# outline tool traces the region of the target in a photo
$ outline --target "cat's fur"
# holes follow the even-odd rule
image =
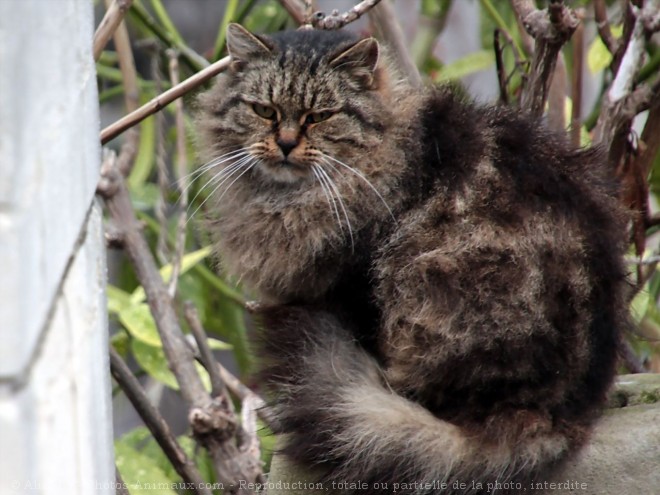
[[[369,488],[358,493],[387,493],[373,483],[411,483],[399,493],[472,493],[451,487],[454,482],[481,482],[484,488],[473,493],[490,493],[486,483],[525,482],[542,475],[585,443],[615,372],[616,348],[625,318],[623,253],[625,216],[619,209],[599,151],[575,149],[535,121],[509,108],[476,106],[446,89],[414,90],[398,80],[373,39],[359,41],[347,32],[298,31],[257,37],[234,24],[226,38],[233,65],[200,100],[200,147],[206,160],[218,162],[212,174],[244,158],[244,164],[219,187],[212,228],[225,269],[239,277],[270,306],[264,312],[264,377],[275,401],[274,408],[287,439],[284,453],[306,466],[320,465],[326,480],[367,482]],[[249,155],[225,155],[250,145]],[[447,482],[448,489],[415,484]],[[354,168],[357,173],[322,155],[320,151]],[[333,185],[315,168],[321,166]]]

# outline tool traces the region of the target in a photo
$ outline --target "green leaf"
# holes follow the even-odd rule
[[[140,136],[138,152],[134,166],[128,178],[129,190],[134,194],[142,187],[149,176],[155,164],[156,129],[155,128],[155,118],[152,116],[145,119],[140,125]],[[145,98],[141,103],[147,103]]]
[[[612,56],[600,37],[596,36],[594,40],[589,46],[587,54],[587,66],[592,74],[600,72],[608,67],[612,60]]]
[[[125,330],[121,329],[110,338],[110,343],[114,348],[123,358],[127,357],[129,349],[130,340],[129,336]]]
[[[440,71],[434,75],[433,79],[436,83],[450,80],[459,79],[475,72],[489,68],[494,62],[494,56],[491,51],[484,50],[471,53],[451,63],[444,65]]]
[[[177,495],[176,491],[169,488],[176,481],[168,477],[151,458],[135,449],[120,439],[115,442],[115,462],[118,470],[131,495]]]
[[[119,441],[123,444],[131,448],[136,450],[141,451],[148,441],[152,440],[153,438],[148,428],[144,426],[139,426],[129,431],[120,437]]]
[[[131,201],[136,210],[146,211],[154,209],[161,195],[160,187],[155,184],[151,183],[145,183],[133,189],[129,186]]]
[[[206,341],[208,343],[209,347],[212,351],[231,351],[234,347],[234,346],[226,342],[217,339],[213,339],[209,337]]]
[[[181,266],[180,275],[184,274],[191,268],[210,255],[212,251],[211,246],[206,247],[184,255],[182,259]],[[144,289],[140,286],[131,294],[131,301],[134,303],[139,303],[145,300],[145,294]],[[172,274],[173,268],[171,264],[167,264],[160,269],[160,274],[164,281],[168,281]]]
[[[277,438],[267,425],[257,418],[257,433],[259,438],[261,450],[261,459],[264,465],[266,473],[268,468],[269,468],[273,453],[275,451]]]
[[[108,283],[106,290],[108,310],[109,313],[118,313],[125,309],[131,305],[130,294]]]
[[[220,340],[212,338],[208,338],[207,340],[209,348],[212,350],[232,350],[233,346],[230,344]]]
[[[608,49],[599,36],[596,36],[590,45],[587,52],[587,66],[592,74],[599,72],[607,68],[610,64],[612,60],[612,56]],[[622,34],[623,30],[623,25],[618,26],[612,26],[611,29],[612,33],[615,38],[619,38]]]
[[[134,304],[125,308],[119,312],[119,320],[133,338],[151,346],[161,347],[162,343],[153,317],[147,304],[143,303],[139,304]]]
[[[630,308],[631,314],[635,322],[639,324],[642,320],[646,314],[648,308],[651,303],[651,300],[649,292],[646,287],[645,287],[636,294],[631,303]]]
[[[158,381],[173,389],[178,390],[178,384],[176,378],[170,370],[162,348],[155,346],[151,346],[137,339],[133,339],[131,343],[131,349],[135,359],[142,369],[148,373],[152,377]]]
[[[213,60],[219,59],[225,46],[226,38],[226,31],[228,24],[234,21],[236,17],[238,6],[238,0],[228,0],[222,20],[218,32],[213,53]]]
[[[170,369],[162,347],[152,346],[133,338],[131,342],[131,349],[136,361],[144,371],[148,373],[151,377],[173,389],[178,391],[179,387],[176,378]],[[210,378],[204,367],[195,361],[195,366],[204,386],[207,391],[211,390]]]
[[[177,44],[183,45],[184,42],[182,37],[174,25],[172,21],[165,8],[161,2],[161,0],[151,0],[151,6],[155,13],[158,19],[161,23],[165,30]]]

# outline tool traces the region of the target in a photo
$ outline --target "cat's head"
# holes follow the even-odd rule
[[[221,76],[215,87],[200,98],[202,116],[199,127],[205,159],[222,167],[249,168],[263,180],[284,184],[293,184],[316,180],[323,170],[340,167],[338,161],[359,168],[359,159],[370,153],[383,142],[385,129],[392,125],[391,110],[388,106],[388,78],[377,41],[373,38],[361,39],[346,31],[299,30],[280,33],[270,36],[254,35],[239,25],[231,24],[227,31],[227,46],[231,59],[230,68]]]

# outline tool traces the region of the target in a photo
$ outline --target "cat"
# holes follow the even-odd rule
[[[258,36],[233,23],[226,33],[231,66],[199,100],[199,147],[213,186],[210,228],[223,266],[259,296],[264,366],[260,374],[273,399],[272,406],[285,441],[282,453],[301,465],[320,471],[325,482],[363,483],[340,493],[494,493],[518,493],[556,468],[586,443],[614,376],[620,335],[627,322],[624,262],[626,217],[600,150],[573,148],[563,138],[524,113],[500,106],[479,106],[449,88],[412,88],[399,76],[374,38],[361,39],[346,31],[303,30]]]

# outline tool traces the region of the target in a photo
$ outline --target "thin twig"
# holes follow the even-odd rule
[[[93,52],[94,60],[98,61],[103,50],[111,38],[122,21],[133,0],[114,0],[107,10],[94,35],[93,44]]]
[[[148,29],[169,48],[175,48],[180,52],[183,59],[188,66],[194,71],[199,71],[205,68],[209,67],[209,62],[202,56],[186,45],[179,39],[175,38],[171,33],[156,22],[144,6],[140,3],[135,3],[129,12],[130,16],[138,19],[140,23]]]
[[[242,448],[250,455],[258,461],[261,457],[260,443],[258,433],[257,412],[262,406],[259,400],[253,395],[247,395],[241,404],[241,422],[243,427],[241,433],[243,438],[239,440]]]
[[[114,348],[110,346],[110,355],[111,373],[167,457],[178,474],[187,482],[194,483],[197,493],[211,495],[211,491],[205,487],[203,479],[194,462],[190,460],[175,438],[167,423],[156,408],[152,404],[137,379]]]
[[[236,397],[243,402],[250,396],[258,415],[265,424],[272,430],[277,430],[278,420],[267,406],[266,402],[257,394],[245,385],[234,375],[219,363],[216,364],[224,383],[232,395]]]
[[[139,101],[138,78],[132,49],[128,33],[125,22],[120,18],[120,22],[113,34],[115,48],[118,58],[119,66],[121,73],[124,90],[125,105],[127,112],[131,112],[137,109],[139,105]],[[133,0],[105,0],[109,12],[114,9],[117,9],[116,4],[122,3],[126,6],[118,8],[124,12],[130,5]]]
[[[163,93],[157,96],[144,105],[103,129],[100,136],[102,145],[106,143],[131,127],[139,123],[146,118],[165,107],[169,104],[187,93],[203,84],[210,79],[227,68],[230,62],[230,57],[226,57],[216,62]]]
[[[548,91],[547,119],[548,127],[559,132],[566,130],[566,98],[568,94],[568,77],[563,53],[560,51],[557,55],[554,71],[550,79],[550,85]]]
[[[201,361],[208,373],[211,381],[212,393],[214,397],[225,395],[227,390],[218,370],[216,366],[216,362],[208,345],[207,336],[201,324],[196,308],[192,302],[186,301],[184,304],[184,315],[197,344],[197,348],[199,352]]]
[[[173,268],[168,289],[171,297],[175,296],[180,271],[185,248],[188,198],[187,175],[188,164],[187,160],[186,139],[183,98],[175,100],[176,120],[176,137],[177,157],[176,166],[177,172],[175,176],[179,191],[179,201],[180,213],[178,219],[176,231],[176,244],[172,264]],[[173,50],[168,50],[167,53],[170,60],[169,69],[171,82],[174,87],[180,83],[180,78],[177,53]]]
[[[621,346],[620,355],[623,362],[625,366],[631,374],[642,373],[648,372],[641,361],[628,341],[624,341]]]
[[[432,54],[438,39],[444,28],[454,0],[440,0],[436,5],[429,2],[422,2],[422,10],[420,13],[414,39],[410,45],[410,51],[411,57],[416,67],[422,67]]]
[[[499,102],[504,105],[508,105],[509,102],[507,86],[507,80],[503,57],[503,52],[504,48],[500,43],[500,36],[502,36],[503,31],[496,28],[494,31],[493,41],[495,54],[496,68],[496,73],[498,78],[499,96]]]
[[[572,110],[571,115],[571,141],[574,146],[579,146],[581,141],[581,117],[582,95],[583,79],[584,57],[584,26],[581,21],[576,30],[572,40],[573,52],[572,74],[571,81]],[[584,16],[584,11],[578,11],[577,14],[582,20]]]
[[[660,149],[660,84],[656,84],[656,88],[651,100],[649,111],[645,125],[641,135],[641,140],[644,145],[638,158],[640,170],[644,177],[648,177],[654,161],[657,156]]]
[[[131,44],[127,28],[125,22],[120,22],[114,33],[113,37],[123,84],[123,91],[126,110],[128,113],[135,111],[139,105],[139,93],[138,78]],[[119,157],[118,166],[121,172],[124,176],[128,176],[133,166],[138,150],[140,138],[139,127],[134,127],[127,133],[125,141],[122,146]],[[109,12],[117,2],[115,0],[106,0],[106,4]]]
[[[388,0],[384,0],[381,2],[376,1],[368,2],[362,2],[352,9],[353,10],[360,8],[360,15],[368,11],[371,20],[376,30],[377,37],[384,41],[387,45],[397,61],[399,66],[411,85],[419,88],[422,84],[422,80],[418,70],[408,50],[400,24],[398,23],[396,14],[391,4]],[[357,19],[351,17],[349,12],[339,17],[350,19],[348,22]]]
[[[283,7],[289,14],[293,18],[296,23],[300,25],[304,25],[308,20],[306,16],[305,11],[306,11],[304,2],[301,0],[280,0],[280,2]]]
[[[321,12],[316,12],[312,17],[311,22],[313,27],[317,29],[330,30],[334,30],[339,29],[356,20],[366,13],[380,2],[382,0],[364,0],[349,10],[341,14],[335,9],[331,14],[327,15]]]
[[[269,427],[273,428],[275,424],[275,418],[269,411],[264,400],[257,394],[246,386],[220,363],[213,358],[211,351],[206,340],[206,333],[203,328],[196,310],[192,302],[188,301],[184,303],[184,315],[189,325],[195,339],[197,346],[195,350],[199,355],[199,359],[202,364],[209,373],[213,390],[217,390],[218,395],[224,394],[228,390],[232,395],[243,403],[249,402],[256,411],[259,416]]]
[[[314,11],[314,4],[313,0],[303,0],[304,8],[305,23],[307,24],[311,24],[312,20],[312,16]]]
[[[611,32],[609,21],[607,15],[605,0],[594,0],[593,4],[595,20],[599,35],[604,44],[611,53],[614,54],[618,51],[618,42]]]
[[[158,112],[155,116],[154,128],[155,148],[155,158],[157,177],[158,193],[154,209],[155,216],[159,226],[155,250],[158,259],[161,264],[167,264],[170,255],[170,251],[167,242],[168,229],[167,198],[169,190],[169,173],[166,161],[167,154],[165,146],[166,139],[165,134],[165,117],[163,112]],[[163,75],[161,69],[161,44],[155,40],[151,40],[147,50],[151,58],[151,74],[156,86],[156,92],[161,94],[163,86]]]

